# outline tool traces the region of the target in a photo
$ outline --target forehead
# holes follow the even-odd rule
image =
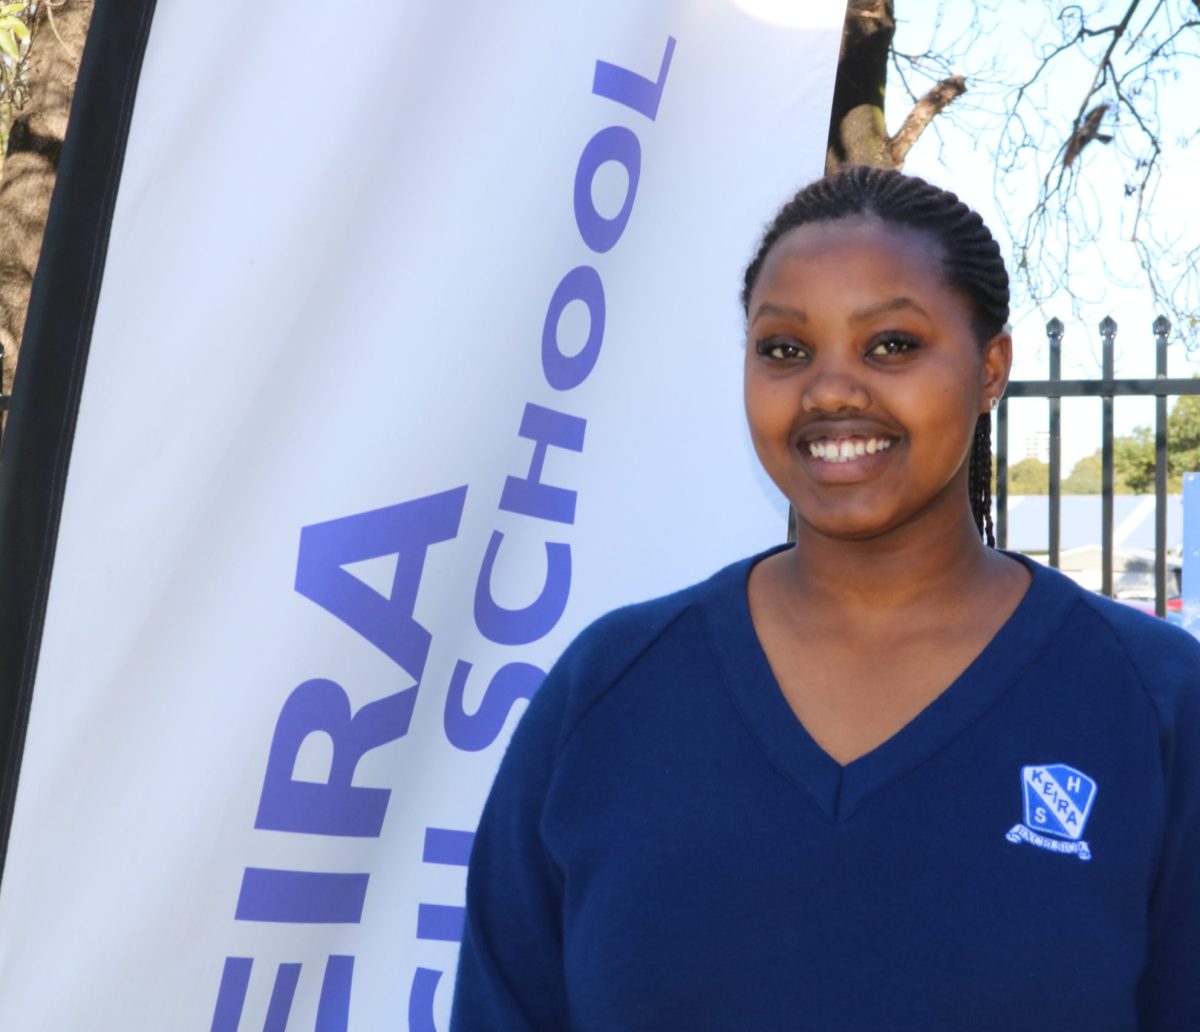
[[[901,290],[905,292],[953,293],[944,280],[942,246],[932,235],[919,229],[888,223],[872,215],[860,215],[804,225],[785,232],[769,251],[753,291],[753,298],[777,291],[807,290],[823,293],[830,284],[849,286],[867,293]]]

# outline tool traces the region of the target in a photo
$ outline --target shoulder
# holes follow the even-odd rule
[[[753,556],[728,565],[706,580],[664,596],[618,608],[598,618],[579,633],[550,670],[518,728],[517,735],[539,726],[541,735],[552,733],[559,746],[585,717],[649,658],[666,650],[678,653],[681,662],[702,647],[702,640],[711,624],[707,614],[730,604],[735,594],[743,592],[747,571],[760,556]]]
[[[1089,644],[1113,652],[1115,661],[1127,663],[1137,682],[1162,720],[1173,725],[1179,717],[1187,717],[1190,724],[1200,723],[1200,641],[1178,626],[1076,586],[1080,608],[1091,631]]]

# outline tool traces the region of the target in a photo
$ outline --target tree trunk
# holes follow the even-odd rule
[[[80,59],[93,7],[92,0],[41,0],[28,59],[29,98],[23,109],[15,113],[0,185],[0,341],[6,352],[5,373],[0,392],[10,393],[33,277],[39,254]]]
[[[893,0],[850,0],[845,21],[834,90],[825,170],[827,174],[857,165],[901,169],[909,151],[931,120],[967,88],[965,78],[955,75],[937,83],[916,103],[895,136],[888,135],[885,117],[885,103],[889,58],[896,27]]]
[[[890,153],[884,111],[889,51],[895,31],[893,0],[849,0],[835,81],[826,164],[827,174],[859,164],[891,169],[895,166]]]

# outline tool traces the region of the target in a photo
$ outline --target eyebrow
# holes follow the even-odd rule
[[[763,303],[756,310],[751,321],[753,322],[764,316],[780,316],[800,322],[807,322],[807,317],[803,310],[784,305],[780,305],[769,303]]]
[[[882,313],[903,309],[910,309],[929,319],[928,313],[912,299],[907,297],[898,297],[890,300],[870,305],[852,312],[850,316],[851,321],[860,322]],[[799,322],[807,322],[807,316],[804,310],[788,306],[765,302],[757,308],[751,321],[753,322],[764,316],[781,316]]]
[[[928,313],[918,304],[910,298],[902,296],[883,302],[861,308],[852,313],[850,317],[852,321],[864,321],[876,315],[891,311],[902,309],[911,309],[929,319]]]

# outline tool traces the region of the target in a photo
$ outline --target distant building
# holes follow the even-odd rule
[[[1037,431],[1026,435],[1023,459],[1035,458],[1043,463],[1049,463],[1050,451],[1050,431]]]
[[[1044,555],[1048,550],[1049,501],[1046,495],[1010,495],[1008,499],[1008,548],[1031,555]],[[1153,495],[1117,495],[1114,499],[1114,546],[1118,549],[1154,553],[1155,499]],[[1061,498],[1060,521],[1060,547],[1063,551],[1100,544],[1102,532],[1102,500],[1100,495],[1065,495]],[[1183,540],[1183,508],[1181,495],[1168,495],[1166,500],[1168,552],[1175,556],[1181,552]]]

